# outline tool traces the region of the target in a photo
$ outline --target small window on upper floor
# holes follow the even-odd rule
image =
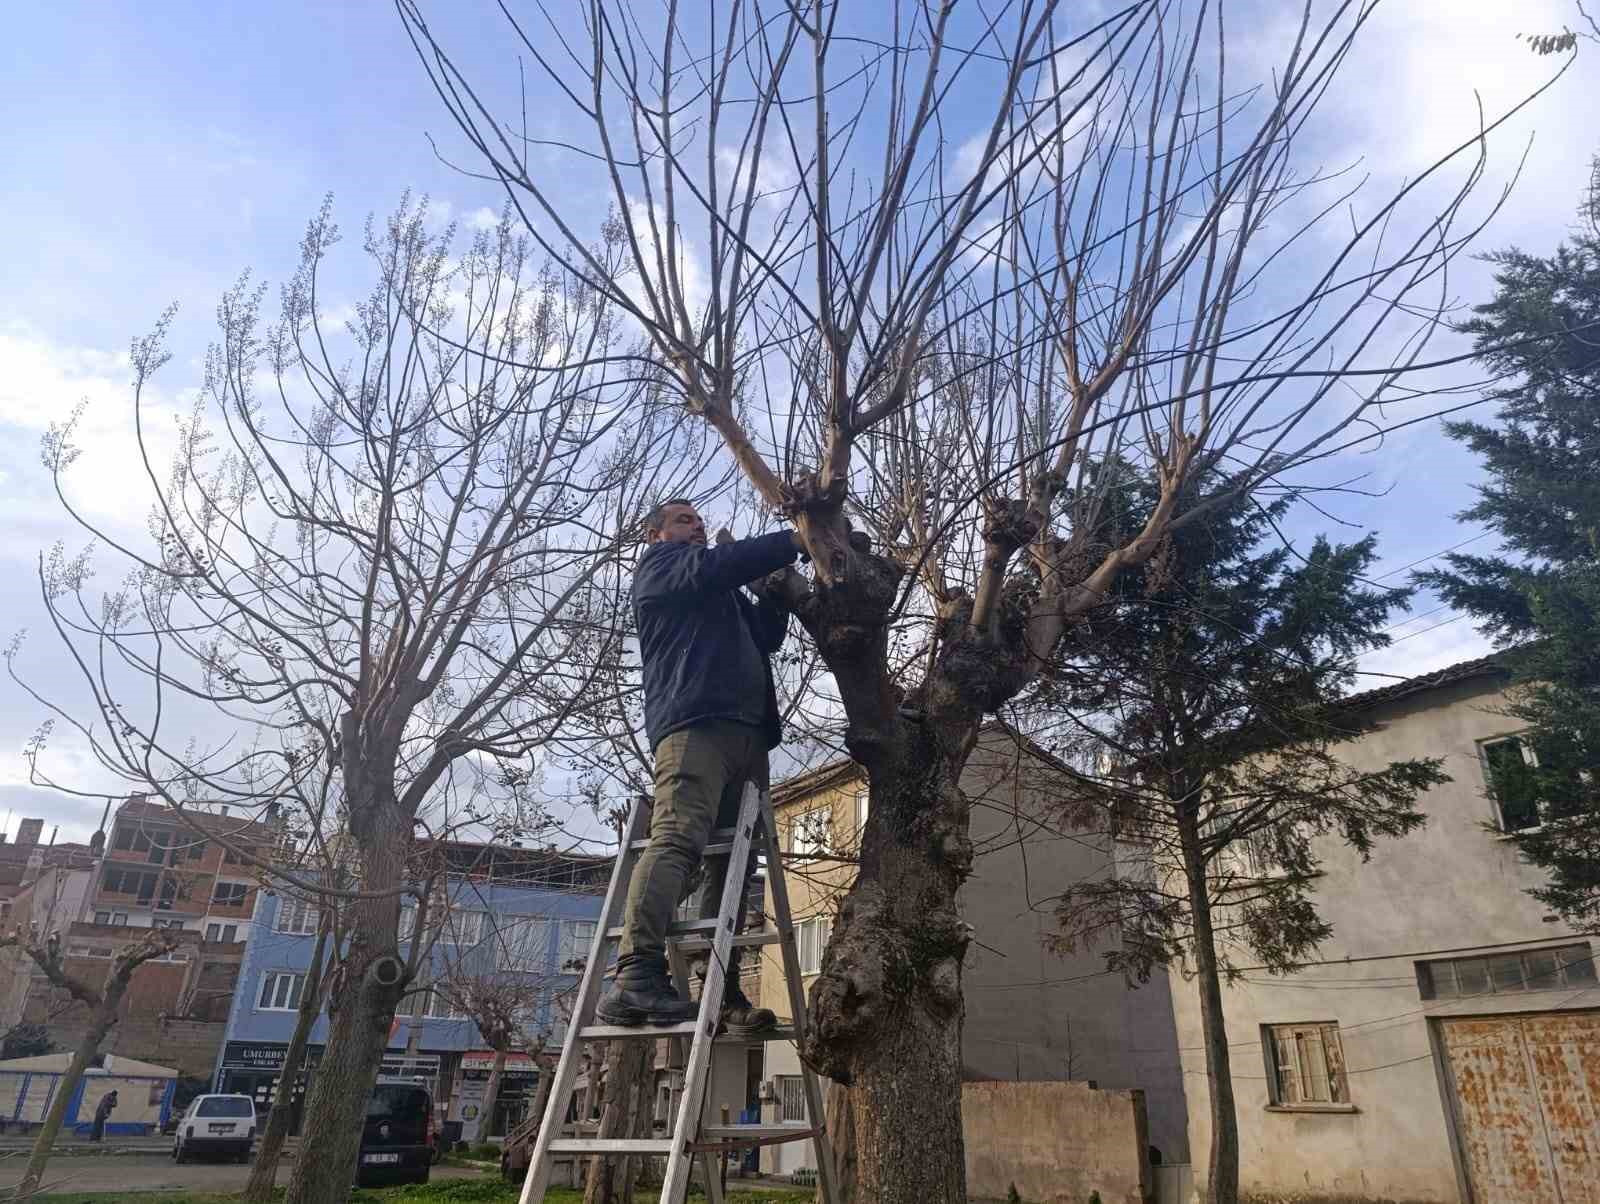
[[[1469,998],[1477,996],[1544,990],[1583,989],[1595,986],[1597,979],[1593,956],[1587,942],[1562,947],[1416,962],[1419,991],[1423,999]]]
[[[1269,1088],[1272,1106],[1279,1108],[1312,1110],[1350,1109],[1350,1099],[1338,1023],[1332,1022],[1265,1025],[1265,1045],[1270,1067]]]
[[[1497,820],[1502,831],[1509,832],[1525,831],[1540,826],[1535,775],[1539,764],[1533,748],[1520,734],[1480,742],[1479,749],[1487,788],[1497,810]]]

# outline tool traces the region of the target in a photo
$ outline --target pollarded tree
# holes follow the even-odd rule
[[[497,107],[498,81],[470,77],[450,48],[447,6],[396,0],[407,30],[478,171],[492,175],[550,256],[629,316],[651,343],[642,372],[667,371],[682,408],[712,429],[769,512],[796,523],[812,563],[774,583],[831,673],[837,739],[867,771],[871,797],[858,877],[843,905],[809,1010],[807,1059],[851,1090],[861,1195],[884,1204],[964,1199],[960,1106],[961,966],[968,938],[955,901],[971,864],[967,803],[957,783],[981,722],[1038,678],[1067,629],[1209,503],[1188,507],[1190,478],[1226,463],[1245,493],[1430,410],[1413,372],[1445,306],[1442,271],[1476,230],[1464,204],[1482,169],[1477,137],[1344,221],[1343,184],[1302,165],[1300,149],[1374,7],[1364,2],[1305,12],[1286,24],[1278,55],[1229,46],[1241,19],[1226,5],[1137,0],[1095,17],[1056,0],[967,7],[952,3],[589,3],[527,22],[501,6],[551,136]],[[1142,524],[1106,541],[1107,463],[1133,459],[1159,488]],[[604,236],[627,253],[624,272],[594,252],[594,214],[609,207]]]
[[[87,1010],[84,1030],[55,1091],[36,1137],[23,1175],[11,1198],[25,1200],[38,1191],[68,1106],[76,1096],[84,1076],[119,1017],[122,1002],[136,969],[150,960],[170,954],[179,940],[172,929],[153,929],[115,953],[101,982],[93,982],[66,968],[59,931],[42,932],[36,929],[0,935],[0,948],[15,947],[25,954],[53,987]]]
[[[1221,480],[1195,483],[1221,499],[1202,519],[1174,532],[1142,569],[1121,575],[1106,601],[1062,648],[1059,661],[1021,704],[1066,762],[1080,767],[1055,803],[1072,825],[1100,827],[1141,845],[1150,862],[1138,871],[1064,885],[1055,903],[1062,947],[1073,949],[1111,937],[1107,967],[1144,981],[1156,967],[1177,964],[1192,972],[1199,993],[1211,1123],[1206,1198],[1224,1204],[1238,1200],[1238,1137],[1221,985],[1239,952],[1277,972],[1287,972],[1331,932],[1316,910],[1317,838],[1335,834],[1365,857],[1376,839],[1402,836],[1423,822],[1414,800],[1443,777],[1435,759],[1396,761],[1375,772],[1353,768],[1341,761],[1340,746],[1366,729],[1359,712],[1340,706],[1361,653],[1388,644],[1383,625],[1410,592],[1366,585],[1374,539],[1337,547],[1319,537],[1303,557],[1276,538],[1290,498],[1261,507]],[[1156,488],[1138,488],[1130,519],[1159,500]]]
[[[1531,893],[1583,928],[1600,919],[1600,650],[1594,634],[1600,627],[1600,161],[1595,161],[1595,185],[1583,204],[1585,226],[1547,258],[1516,250],[1495,254],[1496,293],[1465,326],[1497,379],[1498,423],[1452,422],[1446,429],[1482,457],[1489,478],[1462,518],[1483,523],[1502,540],[1503,552],[1488,556],[1457,553],[1447,556],[1448,568],[1418,574],[1420,581],[1475,617],[1508,654],[1515,675],[1507,712],[1527,727],[1518,746],[1524,753],[1489,765],[1504,820],[1524,856],[1550,874],[1547,883]]]
[[[355,1167],[364,1101],[380,1065],[395,1008],[415,972],[397,933],[414,833],[440,837],[474,822],[499,827],[530,799],[534,755],[595,691],[566,655],[577,642],[613,638],[608,616],[587,606],[589,588],[623,550],[649,501],[699,480],[703,438],[667,401],[659,374],[639,373],[632,335],[608,295],[545,265],[509,220],[458,248],[453,229],[434,230],[423,206],[408,203],[365,231],[373,282],[341,330],[327,261],[339,240],[328,206],[309,225],[276,321],[263,320],[260,289],[243,282],[224,297],[199,400],[168,467],[150,419],[167,322],[133,346],[133,410],[152,503],[147,536],[95,522],[71,504],[75,422],[51,428],[43,450],[67,512],[128,569],[123,583],[100,598],[90,596],[91,556],[41,558],[41,585],[50,623],[80,670],[85,702],[31,685],[13,644],[11,673],[112,772],[185,812],[199,799],[250,816],[272,809],[304,833],[306,872],[340,874],[339,958],[328,974],[329,1036],[287,1198],[295,1204],[342,1200]],[[269,876],[286,871],[213,831],[208,835]],[[34,779],[70,790],[50,769],[48,744],[38,745]],[[591,251],[621,268],[619,243],[601,237]]]

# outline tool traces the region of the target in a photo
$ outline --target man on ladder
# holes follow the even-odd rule
[[[635,569],[632,598],[642,662],[646,732],[654,755],[654,787],[648,844],[630,879],[614,986],[598,1005],[598,1018],[610,1025],[672,1024],[695,1020],[698,1006],[677,994],[668,970],[666,939],[674,908],[685,898],[713,829],[735,824],[745,783],[768,787],[768,752],[781,741],[781,728],[769,659],[785,639],[786,615],[769,600],[753,604],[740,588],[792,563],[804,548],[792,530],[737,541],[721,530],[715,546],[708,546],[704,523],[688,499],[671,499],[656,506],[646,520],[648,544]],[[774,1013],[750,1004],[738,982],[739,947],[729,953],[721,1013],[722,1030],[739,1036],[767,1031],[775,1025]],[[729,858],[724,854],[706,866],[697,909],[701,918],[716,917]],[[703,984],[705,961],[695,967]]]

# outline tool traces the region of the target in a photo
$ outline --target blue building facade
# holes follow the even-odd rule
[[[510,1056],[495,1117],[482,1116],[478,1107],[493,1059],[472,1019],[452,1005],[462,982],[479,980],[524,993],[518,1009],[527,1048],[536,1049],[540,1040],[558,1045],[565,1032],[559,997],[577,983],[577,960],[587,956],[602,907],[609,860],[560,857],[563,874],[473,872],[449,879],[450,906],[427,958],[392,1025],[382,1074],[425,1081],[443,1120],[461,1122],[461,1139],[474,1140],[502,1134],[521,1119],[537,1081],[533,1059],[526,1053]],[[263,1109],[274,1097],[287,1046],[295,1026],[300,993],[315,945],[317,909],[280,891],[261,891],[214,1077],[215,1090],[251,1095]],[[314,1075],[327,1037],[328,1019],[324,1009],[311,1033],[306,1072],[295,1086],[298,1101]],[[402,938],[410,927],[409,909],[402,915]],[[527,867],[528,859],[514,856],[508,863]]]

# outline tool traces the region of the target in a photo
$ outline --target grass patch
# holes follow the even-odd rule
[[[358,1189],[350,1195],[350,1204],[515,1204],[521,1186],[486,1180],[464,1180],[380,1189]],[[238,1204],[240,1196],[230,1193],[156,1191],[135,1193],[127,1192],[52,1193],[36,1197],[42,1204],[121,1204],[130,1200],[140,1204]],[[749,1187],[730,1182],[727,1197],[743,1204],[800,1204],[814,1199],[812,1189]],[[582,1204],[582,1191],[556,1188],[547,1193],[548,1204]],[[657,1193],[648,1190],[635,1193],[638,1204],[657,1204]],[[705,1198],[693,1192],[690,1199]],[[281,1199],[284,1190],[280,1187],[277,1198]]]
[[[521,1186],[495,1181],[457,1181],[384,1189],[366,1189],[352,1194],[351,1204],[515,1204]],[[814,1189],[749,1187],[730,1182],[726,1194],[730,1201],[737,1201],[741,1204],[800,1204],[814,1199]],[[553,1188],[546,1195],[547,1204],[582,1204],[582,1190]],[[644,1190],[635,1194],[637,1204],[656,1204],[658,1197],[654,1191]]]

